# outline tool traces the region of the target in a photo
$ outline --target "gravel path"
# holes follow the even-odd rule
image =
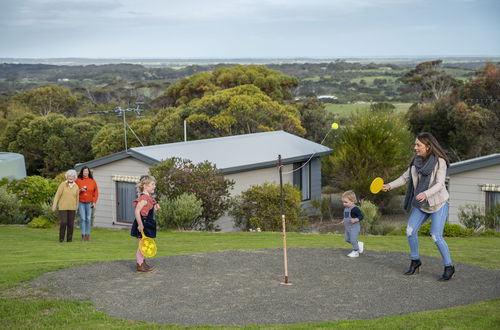
[[[98,309],[114,317],[166,324],[201,325],[205,324],[220,325],[277,324],[330,321],[346,319],[368,319],[450,307],[500,297],[500,272],[481,268],[466,264],[456,264],[456,276],[449,282],[437,282],[442,270],[441,261],[435,258],[422,257],[423,267],[421,273],[415,276],[403,276],[402,272],[407,268],[409,261],[406,253],[367,251],[356,260],[345,257],[349,250],[321,248],[288,248],[290,286],[279,285],[284,280],[282,249],[246,250],[233,250],[199,254],[162,257],[151,259],[150,264],[154,266],[155,272],[148,274],[136,274],[134,261],[115,261],[75,267],[45,274],[30,283],[37,288],[54,288],[55,294],[63,298],[92,301]]]

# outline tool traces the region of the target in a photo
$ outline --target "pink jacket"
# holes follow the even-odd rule
[[[449,199],[449,194],[446,188],[445,184],[447,169],[446,161],[442,158],[438,158],[436,165],[432,172],[428,189],[424,191],[425,194],[430,207],[441,204],[445,202]],[[407,183],[410,178],[410,167],[400,177],[393,181],[389,183],[392,189],[399,187]],[[418,173],[415,166],[411,166],[411,178],[413,182],[414,190],[418,184]]]

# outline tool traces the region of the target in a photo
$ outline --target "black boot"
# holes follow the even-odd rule
[[[444,272],[442,276],[437,280],[441,281],[445,281],[450,280],[453,275],[455,271],[455,269],[453,265],[449,266],[445,266],[444,268]]]
[[[416,260],[411,260],[411,263],[409,269],[403,274],[406,275],[412,275],[416,272],[415,271],[419,272],[421,267],[422,263],[419,258]]]

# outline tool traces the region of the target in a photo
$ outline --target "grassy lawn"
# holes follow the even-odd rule
[[[136,241],[129,236],[127,231],[115,231],[99,229],[93,230],[90,243],[84,243],[78,240],[70,244],[57,242],[58,233],[56,229],[33,229],[16,226],[0,226],[0,240],[5,247],[0,254],[0,321],[3,328],[186,328],[181,326],[167,325],[158,325],[112,318],[96,310],[91,303],[72,301],[48,300],[36,295],[24,294],[20,297],[16,297],[16,291],[21,284],[47,272],[83,264],[123,259],[132,261],[135,257]],[[422,312],[399,316],[394,316],[370,320],[356,320],[288,325],[266,326],[248,326],[244,328],[272,329],[337,328],[439,328],[455,329],[472,328],[497,328],[500,323],[500,298],[488,301],[436,311]],[[219,250],[277,248],[281,247],[281,233],[191,233],[159,232],[157,239],[158,249],[158,256],[199,253]],[[500,270],[500,237],[473,237],[471,238],[447,238],[454,261]],[[289,247],[350,248],[340,235],[326,234],[322,235],[289,233],[287,242]],[[367,236],[362,239],[371,250],[385,250],[407,252],[406,236]],[[431,239],[421,238],[421,252],[425,255],[440,257]],[[196,328],[222,328],[209,326]],[[79,237],[78,230],[75,236]]]
[[[326,111],[332,113],[337,114],[341,117],[349,117],[353,111],[365,111],[369,109],[370,105],[369,103],[357,104],[336,104],[326,103],[325,105]],[[399,113],[406,113],[411,105],[411,103],[392,103],[396,107],[395,111]]]

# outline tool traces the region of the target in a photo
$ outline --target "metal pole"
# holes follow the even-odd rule
[[[126,116],[125,111],[122,111],[123,120],[124,130],[124,135],[125,151],[129,150],[128,149],[127,145],[127,141],[126,124]]]
[[[284,263],[284,271],[285,275],[284,278],[284,282],[281,282],[280,285],[291,285],[288,280],[288,267],[287,258],[286,235],[286,222],[284,208],[284,194],[283,189],[282,168],[282,164],[281,155],[279,155],[278,158],[279,173],[280,181],[280,193],[281,209],[282,229],[283,241]]]
[[[184,131],[184,140],[186,143],[187,139],[187,127],[186,120],[183,121]]]

